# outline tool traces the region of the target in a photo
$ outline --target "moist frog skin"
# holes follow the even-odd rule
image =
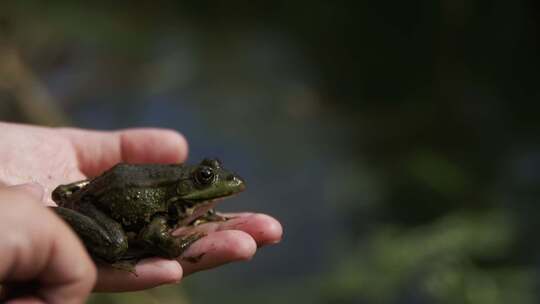
[[[207,158],[195,165],[171,164],[118,164],[96,178],[59,186],[53,191],[52,197],[59,207],[53,207],[54,211],[67,222],[80,237],[93,258],[112,264],[122,261],[135,260],[150,256],[173,258],[180,256],[189,246],[204,235],[197,232],[177,238],[171,234],[176,228],[200,222],[222,220],[212,209],[216,201],[242,192],[245,188],[245,183],[241,177],[223,167],[219,160]]]

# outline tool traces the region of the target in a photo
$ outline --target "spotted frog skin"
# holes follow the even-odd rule
[[[217,200],[239,193],[245,189],[245,183],[239,176],[223,168],[221,162],[215,159],[205,159],[197,165],[165,164],[118,164],[96,178],[59,186],[53,191],[52,197],[59,207],[53,207],[56,213],[64,219],[80,237],[93,258],[112,264],[124,260],[137,260],[144,257],[157,256],[168,258],[178,257],[193,243],[204,235],[196,233],[177,238],[171,234],[176,228],[188,225],[201,220],[213,220],[217,217],[212,208]]]

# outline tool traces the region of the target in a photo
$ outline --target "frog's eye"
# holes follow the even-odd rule
[[[202,167],[196,172],[195,177],[198,183],[202,185],[206,185],[210,183],[214,178],[214,171],[209,167]]]

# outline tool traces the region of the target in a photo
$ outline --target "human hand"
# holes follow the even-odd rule
[[[27,184],[18,186],[0,188],[0,212],[2,219],[0,223],[0,283],[4,286],[2,292],[4,297],[1,301],[32,303],[83,303],[95,284],[96,278],[96,268],[81,242],[68,226],[50,210],[41,206],[41,200],[44,191],[38,184]]]
[[[0,156],[0,184],[12,185],[30,182],[40,183],[45,189],[45,204],[54,205],[50,197],[50,192],[58,185],[80,180],[97,175],[119,162],[142,163],[177,163],[185,161],[187,154],[187,144],[184,138],[174,131],[159,129],[131,129],[113,132],[103,132],[66,128],[56,129],[14,124],[0,123],[0,142],[4,143]],[[98,276],[95,291],[124,291],[145,289],[163,284],[177,282],[184,276],[194,272],[219,266],[232,261],[250,259],[255,253],[258,246],[279,242],[282,232],[281,224],[267,215],[247,213],[240,213],[235,218],[225,222],[204,224],[197,228],[207,231],[208,235],[195,243],[177,260],[153,258],[143,260],[136,265],[137,277],[127,272],[107,267],[98,267]],[[187,257],[198,257],[202,258],[195,263]]]

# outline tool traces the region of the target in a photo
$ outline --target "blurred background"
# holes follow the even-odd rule
[[[0,120],[53,126],[66,125],[105,130],[138,126],[172,127],[185,135],[190,143],[190,161],[195,162],[206,156],[217,156],[248,180],[249,191],[217,208],[223,211],[251,210],[272,214],[282,222],[286,233],[281,244],[261,249],[251,262],[234,264],[190,276],[179,285],[133,293],[93,295],[89,303],[402,303],[539,303],[540,246],[537,240],[540,188],[539,58],[540,6],[538,1],[466,0],[412,1],[168,1],[83,5],[76,1],[26,1],[3,1],[0,5]]]

